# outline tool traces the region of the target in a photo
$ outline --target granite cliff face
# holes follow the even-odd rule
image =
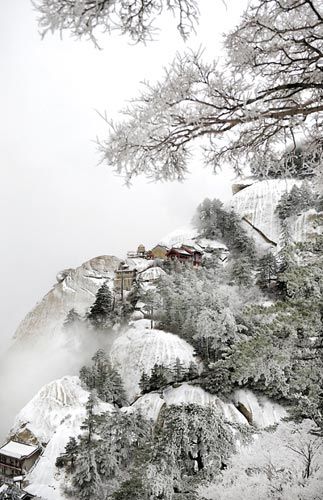
[[[34,341],[40,338],[49,337],[55,337],[59,332],[69,310],[73,308],[80,314],[84,314],[94,301],[96,293],[99,288],[106,280],[110,280],[112,285],[114,273],[120,262],[119,258],[112,256],[102,256],[91,259],[75,269],[68,269],[60,272],[57,276],[58,282],[32,310],[19,325],[15,335],[15,340],[29,340]]]
[[[290,192],[294,185],[300,186],[302,181],[295,179],[273,179],[258,181],[249,180],[239,182],[233,186],[233,197],[225,206],[226,209],[232,209],[241,217],[243,225],[249,235],[254,238],[260,251],[265,251],[269,249],[279,249],[282,243],[281,232],[281,224],[276,209],[279,202],[283,194]],[[309,240],[312,236],[320,231],[315,216],[317,214],[314,209],[297,215],[290,218],[289,223],[290,234],[293,241],[297,242]]]

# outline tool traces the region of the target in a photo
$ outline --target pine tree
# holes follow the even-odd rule
[[[191,361],[186,375],[187,379],[190,380],[197,378],[199,374],[197,366],[193,361]]]
[[[233,283],[239,286],[248,286],[252,285],[253,281],[253,268],[249,258],[247,257],[243,256],[235,259],[232,264],[231,271],[231,276]]]
[[[153,366],[149,380],[149,384],[150,388],[151,391],[158,390],[162,388],[167,385],[168,381],[165,375],[165,370],[164,366],[157,363]]]
[[[179,382],[183,380],[185,370],[183,364],[177,356],[173,370],[174,378],[176,382]]]
[[[63,328],[67,330],[76,325],[81,323],[82,321],[82,319],[78,312],[73,308],[71,309],[70,309],[65,319],[63,324]]]
[[[79,377],[82,383],[90,390],[94,389],[95,387],[95,380],[94,376],[93,371],[91,368],[84,366],[80,368]]]
[[[76,469],[72,477],[72,484],[74,496],[80,500],[102,500],[104,497],[103,486],[97,468],[95,457],[95,451],[91,448],[83,447],[78,455]]]
[[[68,442],[65,448],[65,456],[69,464],[68,469],[70,471],[74,471],[75,468],[75,464],[78,450],[78,445],[76,439],[73,437],[71,437]]]
[[[269,252],[259,259],[258,264],[259,277],[258,278],[258,283],[261,288],[269,288],[274,280],[277,278],[277,274],[278,268],[276,259],[274,255],[270,252]]]
[[[91,391],[88,398],[86,405],[86,419],[82,422],[81,428],[85,433],[85,439],[88,447],[93,443],[93,437],[97,424],[97,418],[94,413],[94,409],[97,403],[97,398],[95,392]]]
[[[111,325],[111,315],[113,308],[113,299],[112,294],[106,282],[98,290],[96,294],[96,298],[94,303],[91,307],[89,312],[87,318],[90,322],[95,328],[103,328]]]
[[[150,391],[150,379],[148,375],[143,371],[140,379],[139,386],[141,390],[142,393],[144,394]]]
[[[89,390],[95,390],[100,399],[106,402],[114,404],[120,407],[127,404],[127,399],[121,378],[119,374],[115,368],[113,368],[105,352],[101,349],[99,349],[92,358],[92,365],[90,368],[86,367],[82,367],[80,371],[80,378],[81,380]]]

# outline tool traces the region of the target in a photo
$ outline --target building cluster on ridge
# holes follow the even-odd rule
[[[137,251],[127,251],[127,260],[120,263],[119,267],[115,270],[114,285],[115,290],[120,292],[129,291],[136,280],[143,283],[153,283],[164,273],[163,269],[158,265],[158,261],[177,261],[181,263],[187,263],[192,265],[192,267],[198,267],[201,265],[203,256],[210,255],[216,251],[220,261],[224,264],[227,259],[229,251],[224,243],[201,239],[197,242],[191,240],[169,247],[160,243],[154,246],[151,250],[147,250],[143,244],[138,245]],[[140,270],[141,266],[136,264],[136,259],[152,261],[152,265],[144,268],[144,270]]]

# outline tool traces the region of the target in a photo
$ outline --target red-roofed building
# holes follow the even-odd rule
[[[193,247],[183,245],[179,248],[173,247],[168,251],[166,255],[168,259],[173,260],[177,260],[181,262],[191,262],[194,266],[198,266],[201,264],[202,258],[203,253],[201,251],[197,250]]]

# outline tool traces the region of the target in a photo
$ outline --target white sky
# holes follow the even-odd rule
[[[158,40],[146,46],[129,45],[127,39],[115,36],[101,38],[102,51],[95,49],[91,43],[72,40],[65,34],[62,41],[57,34],[41,40],[30,0],[11,0],[2,4],[0,23],[0,106],[0,155],[1,175],[0,198],[1,238],[0,252],[1,265],[0,332],[3,344],[13,333],[18,323],[53,284],[57,271],[69,267],[75,267],[96,255],[109,254],[121,256],[141,243],[152,245],[169,232],[189,222],[197,205],[206,197],[229,199],[232,174],[227,172],[216,176],[196,162],[191,175],[184,183],[151,184],[144,179],[137,180],[131,189],[124,187],[123,180],[114,176],[108,167],[97,166],[99,157],[93,141],[97,135],[104,137],[105,125],[94,110],[106,111],[112,118],[130,97],[135,96],[140,82],[145,79],[156,80],[161,73],[161,68],[173,59],[176,50],[182,50],[184,45],[169,18],[163,19],[163,30]],[[208,54],[221,58],[221,33],[237,23],[245,0],[227,0],[227,5],[221,0],[200,0],[201,20],[197,35],[188,42],[189,47],[205,46]]]

